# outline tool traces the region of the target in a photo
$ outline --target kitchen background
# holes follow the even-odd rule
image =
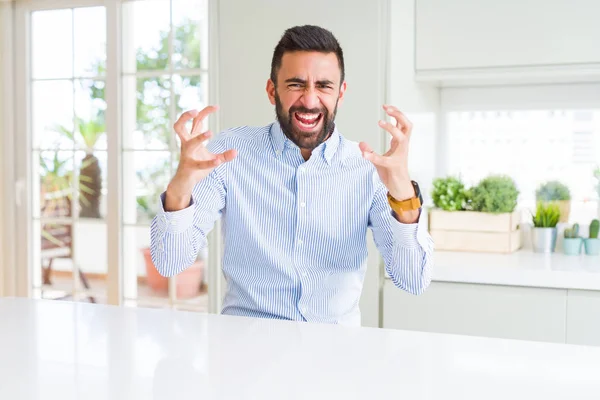
[[[167,280],[157,275],[148,257],[149,223],[158,208],[158,199],[178,162],[178,142],[170,127],[182,110],[217,103],[221,113],[209,122],[213,130],[241,124],[265,125],[274,118],[264,93],[272,49],[285,27],[309,22],[330,28],[341,41],[347,60],[348,97],[339,114],[339,128],[352,140],[365,140],[384,151],[389,138],[374,125],[381,116],[381,103],[395,104],[409,116],[415,126],[411,141],[410,169],[424,191],[427,212],[423,216],[437,245],[434,281],[426,293],[416,298],[400,291],[386,278],[372,239],[362,304],[363,325],[600,345],[600,243],[598,237],[600,188],[600,3],[593,0],[506,0],[402,0],[305,2],[305,9],[320,9],[319,15],[300,14],[293,2],[258,0],[239,2],[219,0],[148,0],[126,1],[83,0],[0,1],[0,146],[4,168],[0,177],[0,295],[15,295],[150,307],[173,307],[202,312],[218,312],[224,286],[219,271],[221,247],[217,225],[209,246],[183,275]]]

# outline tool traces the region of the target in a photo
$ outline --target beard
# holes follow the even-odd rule
[[[337,112],[338,100],[335,105],[334,111],[331,116],[327,108],[315,108],[311,109],[301,106],[292,106],[286,113],[283,109],[279,96],[275,92],[276,112],[276,116],[284,134],[295,144],[302,149],[313,150],[326,140],[334,130],[335,126],[334,120]],[[322,125],[320,130],[308,132],[298,129],[293,123],[292,119],[295,113],[321,113]]]

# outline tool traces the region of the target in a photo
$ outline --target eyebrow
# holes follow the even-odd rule
[[[292,77],[294,78],[290,78],[285,81],[287,83],[295,83],[306,84],[306,80],[296,77]],[[320,80],[316,81],[316,84],[325,85],[334,85],[334,82],[333,82],[329,80]]]

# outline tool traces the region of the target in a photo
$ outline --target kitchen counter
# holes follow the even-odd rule
[[[357,328],[202,314],[170,310],[115,307],[93,304],[0,298],[0,399],[38,400],[102,399],[107,400],[164,399],[388,399],[395,398],[424,399],[597,399],[600,392],[600,348],[369,328]]]
[[[433,280],[441,282],[476,283],[482,284],[586,290],[600,290],[600,257],[583,255],[577,256],[568,256],[561,253],[547,254],[541,254],[523,250],[510,254],[477,253],[436,251]]]

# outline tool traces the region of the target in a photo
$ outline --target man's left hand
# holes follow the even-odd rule
[[[395,124],[383,121],[379,121],[379,126],[391,134],[392,138],[389,150],[385,154],[381,155],[374,152],[368,144],[364,142],[360,142],[359,146],[365,158],[373,163],[376,168],[381,179],[387,188],[391,196],[400,201],[415,197],[415,192],[408,173],[408,155],[409,141],[412,130],[412,124],[403,113],[393,106],[384,105],[383,107],[386,113],[395,119]],[[413,211],[406,212],[396,217],[400,222],[413,223],[418,220],[419,213],[418,209]]]

